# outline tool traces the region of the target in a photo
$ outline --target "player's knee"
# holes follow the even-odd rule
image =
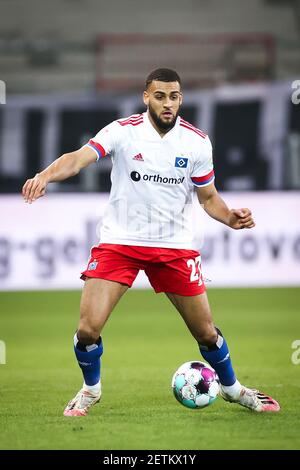
[[[78,339],[82,344],[86,345],[95,344],[99,337],[99,333],[98,329],[92,327],[87,325],[83,325],[78,328],[77,335]]]

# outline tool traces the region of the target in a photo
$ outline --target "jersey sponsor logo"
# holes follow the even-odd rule
[[[182,168],[187,168],[188,162],[188,158],[180,157],[176,157],[175,162],[175,167]]]
[[[136,182],[140,180],[141,179],[141,175],[138,172],[134,171],[130,173],[132,174],[130,175],[132,180]]]
[[[138,154],[133,157],[133,160],[140,161],[144,161],[143,157],[141,153]]]
[[[90,263],[89,262],[88,269],[89,270],[95,270],[97,268],[98,262],[94,261]]]
[[[144,181],[150,181],[155,183],[168,184],[182,184],[185,178],[185,177],[178,178],[172,177],[163,177],[158,174],[154,175],[150,175],[146,174],[142,175],[136,171],[132,171],[130,175],[132,180],[136,182],[140,181],[141,179]]]

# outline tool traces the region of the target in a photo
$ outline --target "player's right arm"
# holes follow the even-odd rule
[[[48,183],[62,181],[79,173],[84,168],[97,161],[97,156],[94,150],[90,146],[85,146],[76,151],[64,154],[56,160],[41,172],[36,174],[33,178],[27,180],[22,188],[22,192],[25,202],[31,203],[45,194]]]

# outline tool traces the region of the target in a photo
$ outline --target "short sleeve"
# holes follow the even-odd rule
[[[108,155],[112,155],[115,150],[116,142],[118,141],[119,127],[115,121],[114,121],[102,129],[91,139],[89,141],[86,145],[93,149],[97,155],[97,161],[102,158]]]
[[[215,178],[213,165],[212,150],[212,146],[210,140],[206,135],[204,144],[199,151],[191,174],[191,179],[193,183],[196,187],[202,187],[207,186],[213,182]]]

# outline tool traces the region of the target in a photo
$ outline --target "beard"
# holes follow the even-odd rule
[[[164,131],[168,131],[170,130],[175,126],[176,120],[179,114],[179,108],[178,110],[172,121],[168,122],[165,122],[159,117],[149,103],[148,107],[149,113],[155,124],[159,130]]]

